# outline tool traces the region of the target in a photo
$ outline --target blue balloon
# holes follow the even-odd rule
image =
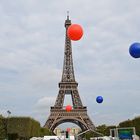
[[[97,96],[96,101],[98,103],[102,103],[103,101],[103,97],[101,96]]]
[[[140,58],[140,43],[134,43],[130,46],[129,51],[130,55],[135,58]]]

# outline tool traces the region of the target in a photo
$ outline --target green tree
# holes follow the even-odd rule
[[[87,132],[84,136],[83,134],[84,138],[87,138],[85,139],[90,140],[91,137],[95,137],[95,134],[92,132]]]
[[[40,137],[44,137],[46,135],[52,135],[52,133],[49,129],[42,127],[40,129]]]
[[[107,127],[104,123],[103,125],[100,125],[96,127],[97,132],[98,132],[105,135]]]
[[[119,123],[119,127],[133,127],[134,126],[133,121],[128,119],[129,120],[124,121]]]
[[[12,139],[13,138],[14,140],[16,136],[17,139],[17,137],[25,139],[29,139],[31,137],[35,136],[39,136],[40,134],[40,123],[33,119],[28,117],[10,117],[9,119],[8,117],[7,124],[7,131],[8,137]]]
[[[136,129],[136,134],[140,136],[140,117],[137,117],[132,120],[133,124],[133,125]]]
[[[6,131],[7,129],[6,124],[6,120],[1,114],[0,117],[0,140],[2,140],[6,138]]]

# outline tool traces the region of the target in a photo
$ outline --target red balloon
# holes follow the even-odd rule
[[[67,128],[67,132],[70,132],[70,128]]]
[[[81,26],[77,24],[73,24],[69,26],[67,32],[67,34],[70,39],[75,41],[80,40],[83,35],[83,30]]]
[[[66,107],[66,111],[69,112],[72,110],[72,106],[71,105],[67,105]]]

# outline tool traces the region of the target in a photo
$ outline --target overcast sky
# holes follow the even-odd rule
[[[9,110],[12,112],[11,116],[30,116],[38,120],[43,126],[49,115],[49,107],[54,104],[56,98],[59,90],[58,85],[61,79],[63,64],[64,51],[65,33],[64,22],[66,18],[66,14],[69,9],[70,13],[70,18],[73,24],[74,23],[80,24],[84,30],[84,37],[79,41],[72,43],[74,66],[76,80],[79,84],[79,91],[83,104],[87,106],[89,115],[95,125],[104,124],[104,123],[108,125],[117,124],[121,121],[133,118],[140,115],[140,59],[135,59],[130,56],[128,50],[130,45],[135,42],[140,42],[140,0],[60,0],[62,1],[54,0],[0,0],[0,114],[7,115],[5,111]],[[103,104],[96,104],[96,97],[99,95],[103,96],[104,100]]]

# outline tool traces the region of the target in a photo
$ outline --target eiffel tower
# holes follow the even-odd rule
[[[87,114],[87,107],[83,105],[79,95],[77,87],[78,87],[78,83],[75,80],[73,64],[72,53],[71,41],[68,37],[67,34],[67,30],[68,28],[71,24],[71,20],[69,19],[69,15],[67,15],[67,20],[66,18],[65,23],[66,32],[65,43],[64,60],[62,78],[60,83],[59,84],[59,92],[56,100],[55,105],[50,108],[50,115],[44,126],[48,128],[53,132],[55,128],[59,125],[63,123],[68,122],[74,123],[80,127],[82,131],[84,131],[90,129],[95,129],[95,127],[91,120]],[[64,103],[64,99],[65,95],[69,95],[67,94],[71,95],[73,106],[72,110],[69,112],[66,111],[63,105]]]

